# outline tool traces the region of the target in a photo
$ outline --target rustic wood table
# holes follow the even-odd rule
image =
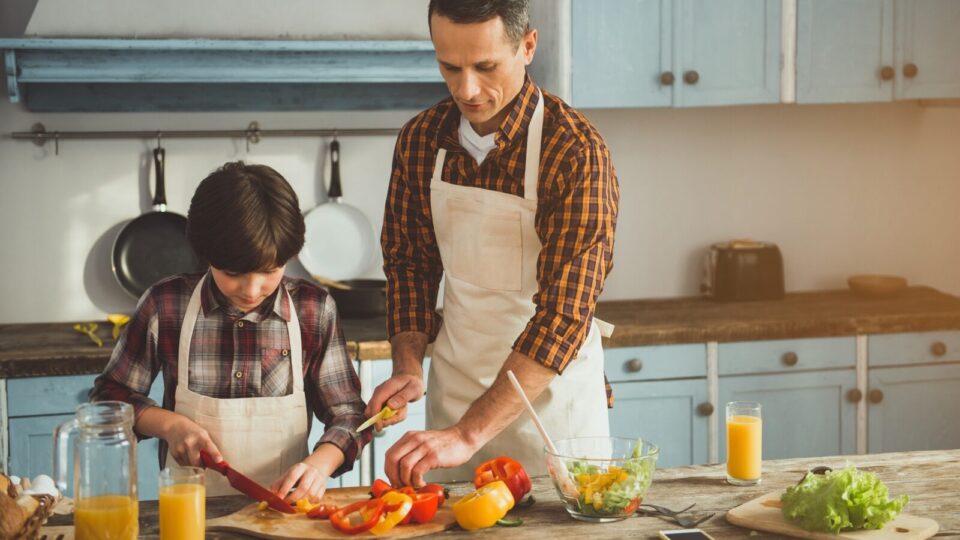
[[[644,501],[676,509],[695,503],[692,514],[715,513],[699,527],[718,538],[737,538],[760,539],[778,537],[730,525],[723,517],[726,511],[770,491],[780,491],[798,481],[808,469],[818,465],[843,467],[848,460],[860,468],[876,473],[887,486],[892,495],[909,494],[910,500],[906,512],[934,519],[940,524],[939,538],[960,538],[960,450],[949,450],[780,460],[764,462],[762,485],[752,487],[736,487],[726,484],[724,465],[701,465],[658,470]],[[534,493],[538,502],[530,508],[514,510],[510,515],[524,518],[523,526],[509,529],[496,527],[480,531],[468,532],[456,528],[438,535],[442,537],[504,537],[526,539],[588,538],[592,540],[607,538],[656,538],[659,530],[679,527],[657,517],[635,517],[614,523],[593,524],[576,521],[566,514],[548,478],[535,478]],[[141,503],[140,518],[141,538],[158,539],[157,503],[153,501]],[[249,503],[248,499],[239,496],[208,499],[207,516],[211,518],[229,514]],[[207,539],[245,539],[243,535],[208,532]],[[452,484],[451,489],[454,499],[473,488],[465,484]],[[64,525],[70,523],[70,517],[56,516],[49,525]]]

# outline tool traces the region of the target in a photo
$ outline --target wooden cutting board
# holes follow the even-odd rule
[[[726,515],[727,521],[737,526],[799,538],[816,539],[832,539],[843,538],[873,540],[897,539],[902,540],[920,540],[930,538],[938,532],[939,526],[934,520],[907,514],[900,514],[882,529],[876,530],[842,531],[839,535],[807,531],[787,521],[782,514],[780,498],[782,492],[773,492],[759,497],[728,511]]]
[[[304,514],[289,515],[270,510],[258,511],[255,502],[236,512],[219,518],[211,519],[206,522],[207,531],[219,531],[238,532],[259,538],[281,540],[295,539],[299,540],[356,538],[363,537],[376,537],[372,534],[347,535],[334,529],[328,520],[315,520],[307,518]],[[447,500],[430,523],[401,525],[392,529],[379,537],[400,538],[408,538],[441,532],[454,526],[456,521],[452,511],[452,502]],[[324,502],[342,506],[361,500],[369,499],[369,487],[355,487],[353,488],[339,488],[327,490],[323,498]]]

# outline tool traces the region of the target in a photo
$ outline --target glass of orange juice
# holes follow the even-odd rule
[[[759,484],[761,480],[762,446],[762,430],[761,405],[757,402],[729,402],[726,406],[727,464],[727,482],[734,485],[746,486]]]
[[[175,467],[162,469],[159,478],[159,501],[160,535],[161,540],[203,540],[205,532],[205,471],[200,467]]]

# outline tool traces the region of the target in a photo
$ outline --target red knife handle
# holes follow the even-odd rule
[[[226,460],[223,460],[218,463],[214,461],[214,460],[207,450],[201,448],[200,453],[201,460],[204,467],[212,469],[224,475],[226,475],[229,469],[229,465]]]

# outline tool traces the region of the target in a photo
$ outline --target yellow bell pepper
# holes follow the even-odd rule
[[[397,507],[391,511],[385,511],[377,524],[369,531],[376,535],[384,534],[393,528],[402,521],[411,510],[413,505],[413,499],[409,496],[398,491],[392,491],[386,493],[380,497],[384,502],[388,508]]]
[[[465,496],[453,505],[453,512],[459,526],[466,530],[472,530],[490,527],[496,524],[498,520],[502,519],[514,505],[515,501],[507,485],[502,481],[498,480],[485,485],[472,493]]]
[[[299,513],[305,514],[314,508],[319,505],[319,503],[315,504],[311,503],[307,498],[303,498],[296,501],[295,508],[298,514]]]

